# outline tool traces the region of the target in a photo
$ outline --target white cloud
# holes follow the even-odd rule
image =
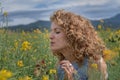
[[[19,16],[25,16],[23,20],[23,17],[22,17],[18,19],[17,19],[14,17],[15,18],[13,23],[11,21],[10,24],[15,24],[19,23],[18,24],[24,23],[22,24],[28,23],[33,21],[38,20],[38,18],[45,20],[49,20],[50,13],[51,15],[53,11],[57,9],[66,9],[74,12],[80,14],[84,15],[90,18],[101,18],[113,16],[113,14],[116,14],[120,12],[119,10],[120,6],[120,0],[50,0],[52,1],[48,0],[1,0],[0,2],[2,2],[2,6],[4,7],[4,10],[9,12],[9,13],[13,12],[14,13],[18,11],[19,12],[24,12],[24,14],[24,15],[22,14]],[[27,17],[25,14],[27,14],[26,11],[30,12],[31,10],[31,14],[29,14],[30,16],[27,15]],[[48,12],[43,12],[46,10]],[[17,16],[16,14],[15,16]],[[32,18],[30,17],[32,16]],[[33,12],[35,13],[32,13]]]
[[[44,0],[5,0],[7,1],[3,1],[2,4],[4,6],[5,10],[10,11],[24,10],[29,10],[34,8],[34,6],[42,2]]]
[[[2,1],[2,5],[4,5],[5,10],[9,11],[24,10],[36,9],[35,7],[36,5],[40,5],[44,4],[47,6],[43,8],[45,9],[47,9],[45,8],[50,9],[64,8],[69,7],[79,6],[94,5],[102,5],[108,2],[110,0],[99,0],[101,1],[95,0],[77,0],[75,1],[71,0],[73,1],[67,0],[62,1],[60,0],[55,0],[51,1],[47,0],[5,0],[7,1],[3,0]],[[38,9],[42,9],[40,7]],[[58,4],[53,4],[56,3]]]

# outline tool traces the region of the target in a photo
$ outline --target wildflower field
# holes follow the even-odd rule
[[[33,30],[33,32],[23,32],[25,31],[19,32],[13,32],[9,30],[0,29],[0,80],[54,80],[54,76],[56,73],[54,66],[57,60],[56,57],[53,56],[50,50],[49,43],[49,31],[45,29],[44,30],[42,33],[39,29]],[[105,59],[107,61],[109,77],[109,80],[120,80],[120,30],[114,30],[108,29],[104,30],[100,29],[99,28],[98,33],[105,43],[109,50],[104,51]],[[40,64],[36,66],[40,66],[39,73],[37,77],[34,74],[35,67],[38,62]],[[93,79],[96,80],[98,79]]]

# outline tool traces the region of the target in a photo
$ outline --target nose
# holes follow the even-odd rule
[[[50,36],[50,40],[54,39],[54,37],[55,37],[53,33],[51,31]]]

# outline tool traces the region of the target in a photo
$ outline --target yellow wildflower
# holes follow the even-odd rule
[[[32,80],[32,78],[28,76],[27,77],[26,75],[25,80]]]
[[[49,80],[49,76],[47,75],[43,75],[42,80]]]
[[[101,29],[103,27],[100,25],[98,25],[98,29]]]
[[[18,46],[18,41],[15,41],[14,45],[16,49]]]
[[[37,29],[32,32],[36,33],[40,33],[38,34],[42,33],[40,30],[40,29]]]
[[[107,28],[106,31],[110,32],[111,30],[111,28]]]
[[[94,64],[91,64],[91,67],[95,69],[99,68],[98,67],[96,63],[92,63]]]
[[[21,78],[21,77],[17,79],[19,80],[24,80]]]
[[[50,69],[49,73],[52,74],[56,74],[56,70],[54,69]]]
[[[34,39],[37,39],[39,37],[37,36],[33,36]]]
[[[25,36],[26,35],[25,31],[22,31],[22,35]]]
[[[5,31],[5,29],[0,29],[0,33],[3,34]]]
[[[44,39],[48,39],[49,37],[49,33],[44,33],[44,36],[43,34]]]
[[[3,14],[4,16],[8,16],[8,12],[5,11]]]
[[[12,73],[11,72],[4,69],[0,71],[0,80],[8,80],[6,79],[12,77]]]
[[[48,29],[44,28],[45,33],[48,33],[49,32]]]
[[[107,62],[107,60],[111,60],[113,58],[118,54],[113,52],[114,51],[108,50],[104,50],[103,53],[104,58]]]
[[[24,41],[22,44],[22,46],[21,50],[25,51],[31,49],[31,46],[29,42],[28,41]]]
[[[25,66],[23,64],[23,60],[22,62],[21,60],[17,62],[17,65],[20,67]]]
[[[21,76],[18,80],[32,80],[32,78],[28,76],[26,76],[22,78]]]
[[[116,34],[120,34],[120,30],[118,30],[114,33]]]

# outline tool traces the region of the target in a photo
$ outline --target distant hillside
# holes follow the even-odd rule
[[[31,31],[35,29],[39,29],[43,30],[44,28],[49,29],[50,27],[50,23],[51,25],[50,21],[44,21],[40,20],[26,25],[22,25],[10,26],[6,28],[14,31],[23,31],[21,30],[27,31]]]
[[[51,25],[50,21],[44,21],[40,20],[26,25],[22,25],[10,26],[6,28],[12,30],[17,31],[21,31],[22,30],[27,31],[31,31],[38,28],[42,30],[45,28],[50,29],[50,23]],[[100,20],[91,20],[91,21],[95,28],[96,27],[100,24],[101,24],[105,27],[103,28],[105,28],[109,27],[113,29],[120,29],[120,14],[119,14],[115,16],[107,19],[103,19],[103,21],[105,22],[101,23]]]
[[[102,24],[105,28],[108,27],[112,28],[113,29],[120,29],[120,14],[117,14],[117,15],[107,19],[103,19],[104,22],[102,23],[99,21],[101,20],[97,20],[91,21],[94,26],[97,27],[98,24]]]

